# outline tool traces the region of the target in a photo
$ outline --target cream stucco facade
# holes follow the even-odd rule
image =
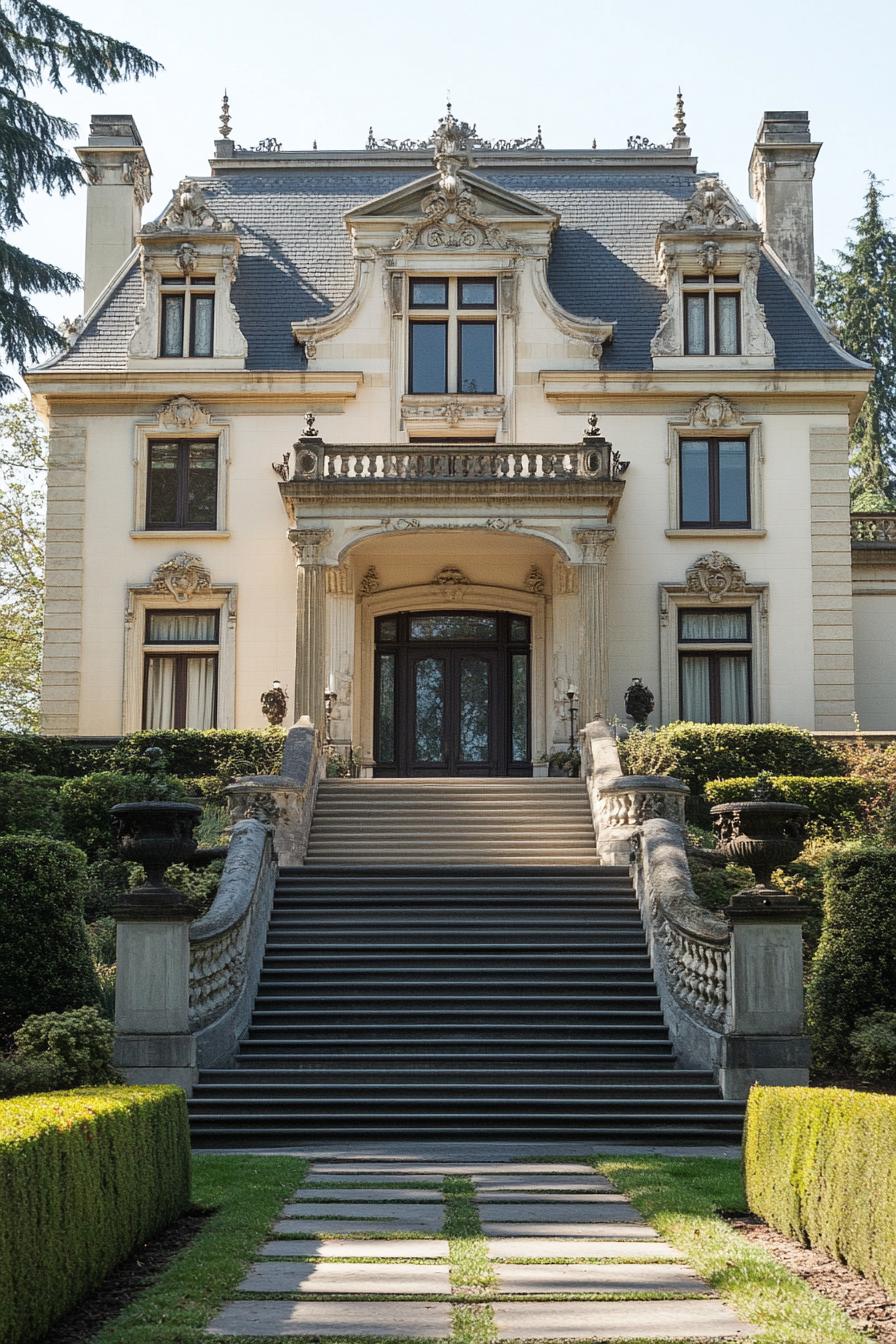
[[[88,273],[118,261],[64,355],[28,377],[51,431],[44,731],[111,736],[146,723],[149,612],[215,612],[215,725],[263,727],[260,695],[277,678],[290,693],[290,716],[322,721],[324,689],[336,690],[331,734],[376,768],[377,621],[396,613],[505,612],[527,620],[529,746],[517,763],[528,768],[568,742],[568,688],[574,684],[581,717],[624,715],[623,692],[636,675],[656,692],[655,723],[683,716],[680,613],[748,612],[732,653],[699,644],[684,655],[747,658],[751,718],[848,731],[857,705],[865,728],[896,727],[888,661],[896,630],[896,585],[885,552],[853,574],[847,467],[849,427],[863,399],[869,372],[839,349],[787,264],[723,185],[698,176],[683,125],[664,150],[578,151],[486,147],[448,114],[428,146],[331,155],[239,150],[219,140],[211,179],[183,183],[162,216],[111,259],[117,225],[107,206],[133,212],[137,185],[114,154],[82,151],[103,194],[102,227],[88,242]],[[415,281],[464,281],[492,284],[493,300],[475,315],[492,342],[494,382],[481,392],[462,389],[449,360],[444,388],[415,394],[409,381]],[[603,173],[619,199],[655,181],[660,195],[634,262],[612,238],[583,250],[572,278],[583,287],[577,316],[570,309],[569,250],[587,231],[539,185],[541,174],[599,195]],[[683,520],[682,444],[737,446],[747,513],[734,527]],[[158,443],[178,462],[193,444],[215,445],[216,485],[200,526],[149,518],[150,460]],[[710,288],[728,285],[739,325],[736,354],[687,354],[690,284]],[[165,357],[157,341],[167,294],[187,305],[213,294],[214,320],[209,354]],[[264,172],[272,200],[283,190],[292,223],[312,216],[307,267],[271,238],[262,257],[253,183]],[[811,236],[811,171],[788,200],[788,238],[801,217]],[[324,297],[306,277],[338,248],[342,280]],[[448,308],[423,315],[452,342],[466,315]],[[342,174],[356,185],[346,210],[329,199]],[[96,139],[140,142],[119,119]],[[325,238],[314,211],[339,214]],[[804,159],[815,163],[806,123]],[[516,185],[524,165],[531,189]]]

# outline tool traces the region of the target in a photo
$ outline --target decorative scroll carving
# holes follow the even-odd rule
[[[573,539],[581,547],[583,564],[604,564],[607,559],[609,547],[615,536],[615,528],[607,527],[603,528],[583,529],[574,530]]]
[[[557,556],[554,561],[553,574],[553,591],[555,596],[564,596],[575,595],[578,591],[578,567],[568,563]]]
[[[161,593],[168,593],[178,604],[187,602],[197,593],[209,591],[211,584],[210,573],[199,556],[180,551],[169,560],[159,565],[152,573],[150,584],[153,591]]]
[[[329,595],[338,596],[345,596],[353,594],[353,576],[351,567],[347,564],[337,566],[328,566],[326,570],[326,590]]]
[[[470,585],[471,581],[463,572],[462,570],[456,567],[448,566],[439,571],[432,580],[432,584],[444,587],[451,587],[466,586]]]
[[[370,596],[379,591],[382,585],[376,567],[370,566],[361,580],[358,586],[358,592],[363,597]]]
[[[158,413],[158,426],[181,430],[189,430],[209,425],[211,420],[210,412],[189,397],[181,396],[172,399]]]
[[[441,119],[435,131],[426,139],[409,138],[398,140],[387,138],[380,139],[374,136],[373,127],[369,126],[368,137],[365,147],[366,151],[377,151],[388,150],[402,152],[421,152],[436,147],[443,127],[450,121],[456,129],[458,136],[463,142],[465,148],[498,151],[539,150],[544,149],[541,126],[539,125],[535,136],[491,141],[480,136],[475,125],[454,121],[449,102],[446,117]]]
[[[681,215],[675,221],[664,221],[660,226],[659,232],[719,231],[724,230],[739,231],[755,229],[755,225],[741,215],[726,189],[717,177],[705,177],[697,181],[694,193]]]
[[[854,543],[863,544],[885,544],[896,545],[896,514],[879,514],[863,513],[853,515],[851,519],[851,538]]]
[[[543,594],[545,591],[545,578],[541,569],[534,564],[530,569],[525,580],[525,586],[528,591],[533,594]]]
[[[289,533],[289,539],[293,547],[296,563],[300,565],[316,565],[321,563],[320,551],[332,535],[331,529],[292,529]]]
[[[744,593],[746,588],[746,576],[744,570],[730,558],[717,550],[713,550],[697,559],[686,573],[686,586],[688,592],[708,597],[711,602],[717,603],[733,594]]]
[[[652,151],[669,149],[669,146],[650,141],[649,138],[641,135],[635,135],[627,137],[627,148],[640,151],[645,150]]]
[[[758,247],[750,250],[744,258],[741,275],[742,292],[741,297],[743,332],[743,348],[745,354],[773,356],[775,352],[775,344],[767,326],[765,310],[763,305],[759,303],[757,287],[760,258]]]
[[[691,410],[688,421],[691,426],[714,430],[742,423],[742,412],[725,398],[717,395],[712,395],[698,401]]]
[[[174,199],[159,220],[144,225],[141,232],[148,234],[164,232],[232,232],[235,228],[232,220],[216,216],[208,204],[201,189],[195,180],[186,178],[181,180],[174,193]]]

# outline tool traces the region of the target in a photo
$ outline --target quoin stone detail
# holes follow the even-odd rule
[[[154,570],[151,579],[151,587],[154,592],[167,593],[178,603],[186,603],[198,593],[207,592],[211,587],[211,578],[210,573],[199,556],[183,552],[179,552]]]

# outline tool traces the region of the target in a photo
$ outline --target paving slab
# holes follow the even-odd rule
[[[548,1191],[512,1190],[501,1191],[490,1188],[484,1191],[477,1190],[476,1195],[480,1209],[491,1204],[515,1206],[521,1204],[569,1208],[576,1210],[584,1206],[621,1206],[631,1207],[626,1197],[618,1192],[610,1191],[577,1189],[565,1198],[563,1192]]]
[[[469,1175],[476,1173],[497,1175],[556,1174],[570,1173],[593,1174],[593,1170],[587,1163],[569,1162],[548,1163],[504,1162],[471,1159],[463,1161],[397,1161],[385,1160],[381,1162],[330,1162],[314,1161],[309,1172],[310,1178],[335,1175],[345,1175],[389,1178],[395,1175],[437,1179],[439,1175]]]
[[[329,1239],[303,1238],[274,1240],[264,1243],[257,1253],[261,1256],[276,1257],[296,1257],[396,1259],[400,1258],[423,1259],[440,1259],[448,1257],[448,1241],[443,1239],[409,1238],[399,1240],[349,1239]]]
[[[444,1199],[440,1190],[418,1190],[399,1187],[382,1187],[366,1188],[349,1186],[343,1189],[319,1189],[303,1187],[297,1190],[293,1198],[300,1202],[313,1201],[341,1203],[376,1201],[393,1201],[419,1203],[439,1203]]]
[[[448,1303],[406,1302],[293,1302],[269,1299],[262,1301],[245,1300],[225,1304],[206,1329],[206,1334],[252,1337],[353,1336],[372,1336],[408,1339],[449,1339],[452,1326],[451,1309]]]
[[[510,1236],[537,1238],[606,1238],[610,1240],[628,1240],[634,1243],[648,1241],[658,1237],[658,1233],[648,1226],[619,1220],[607,1221],[556,1222],[537,1219],[530,1221],[510,1222],[503,1218],[499,1220],[481,1220],[482,1232],[487,1237],[506,1238]]]
[[[526,1176],[493,1175],[473,1174],[470,1179],[478,1192],[496,1193],[511,1191],[553,1191],[565,1193],[572,1193],[594,1191],[612,1192],[615,1188],[606,1178],[595,1173],[590,1175],[569,1174],[552,1179],[547,1176],[530,1175]]]
[[[488,1256],[494,1260],[565,1259],[569,1260],[603,1258],[610,1259],[645,1258],[651,1261],[685,1261],[685,1256],[666,1243],[658,1240],[616,1240],[591,1237],[579,1239],[556,1237],[495,1236],[488,1239]]]
[[[730,1309],[718,1300],[692,1299],[671,1301],[551,1302],[495,1303],[494,1309],[498,1340],[584,1339],[605,1341],[626,1340],[710,1340],[747,1338],[757,1333],[758,1328],[742,1323]]]
[[[244,1293],[377,1294],[451,1294],[449,1266],[383,1263],[364,1265],[333,1262],[321,1263],[255,1263],[236,1290]]]
[[[282,1218],[273,1223],[274,1234],[304,1238],[318,1236],[322,1234],[339,1238],[351,1238],[355,1233],[376,1234],[388,1234],[397,1232],[424,1233],[441,1230],[441,1219],[435,1225],[428,1221],[412,1223],[408,1220],[397,1221],[382,1218],[356,1219],[336,1219],[324,1216],[310,1218]]]
[[[621,1222],[639,1225],[644,1221],[638,1211],[621,1196],[603,1195],[592,1196],[589,1200],[572,1199],[554,1202],[547,1200],[542,1203],[535,1201],[503,1202],[481,1199],[476,1203],[482,1222],[490,1221],[495,1222],[538,1221],[546,1223],[563,1222]]]
[[[441,1202],[430,1205],[414,1203],[370,1201],[364,1202],[346,1201],[341,1203],[308,1200],[288,1203],[282,1209],[283,1216],[308,1218],[381,1219],[395,1224],[397,1231],[407,1224],[412,1228],[424,1227],[434,1230],[440,1230],[444,1219],[444,1208]]]
[[[710,1287],[686,1265],[656,1263],[645,1265],[505,1265],[496,1267],[500,1291],[519,1293],[568,1293],[611,1292],[625,1294],[646,1292],[669,1293],[712,1293]]]

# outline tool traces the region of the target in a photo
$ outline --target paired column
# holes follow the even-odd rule
[[[321,553],[332,534],[329,529],[292,529],[288,535],[295,553],[297,581],[296,594],[296,650],[295,683],[293,707],[297,719],[306,714],[319,728],[323,721],[326,680],[326,630],[325,626],[326,570]]]
[[[579,724],[584,725],[606,715],[609,689],[609,668],[607,631],[608,599],[607,562],[609,547],[615,536],[615,529],[610,526],[575,530],[572,536],[581,549],[582,557],[578,570],[579,586],[580,657],[579,688]]]

